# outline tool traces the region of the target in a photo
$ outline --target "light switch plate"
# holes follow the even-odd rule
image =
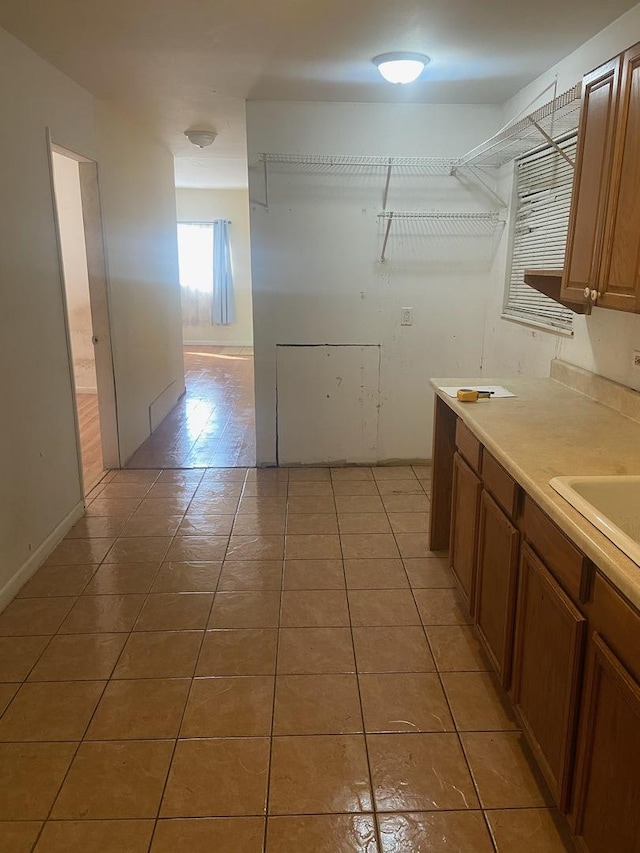
[[[412,313],[413,309],[410,307],[403,307],[402,310],[401,321],[401,325],[406,326],[411,326],[413,321],[412,318]]]

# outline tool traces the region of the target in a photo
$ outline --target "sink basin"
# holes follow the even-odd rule
[[[558,477],[550,480],[551,487],[563,497],[631,559],[640,567],[640,476],[576,476],[572,477]]]

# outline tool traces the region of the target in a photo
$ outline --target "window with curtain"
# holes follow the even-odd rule
[[[507,271],[507,282],[503,314],[553,329],[571,331],[573,312],[524,283],[524,269],[559,269],[563,267],[574,174],[574,170],[570,164],[552,145],[521,158],[516,164],[516,193],[517,205],[510,266]],[[575,160],[577,142],[575,132],[558,143],[571,160]]]
[[[178,222],[178,235],[179,277],[181,286],[183,326],[229,325],[235,321],[232,262],[229,235],[229,222],[225,220],[216,220],[212,222]]]

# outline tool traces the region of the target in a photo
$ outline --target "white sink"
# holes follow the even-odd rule
[[[558,477],[551,480],[550,485],[555,490],[607,537],[633,561],[640,566],[640,476],[617,476],[588,476]]]

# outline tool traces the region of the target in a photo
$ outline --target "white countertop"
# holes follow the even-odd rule
[[[552,477],[574,475],[640,474],[640,424],[612,409],[550,378],[542,379],[518,377],[481,379],[464,377],[431,380],[431,385],[444,402],[466,423],[484,445],[523,488],[600,570],[636,607],[640,609],[640,568],[548,485]],[[482,400],[475,403],[461,403],[442,392],[440,387],[458,386],[482,388],[486,385],[503,385],[517,397]]]

